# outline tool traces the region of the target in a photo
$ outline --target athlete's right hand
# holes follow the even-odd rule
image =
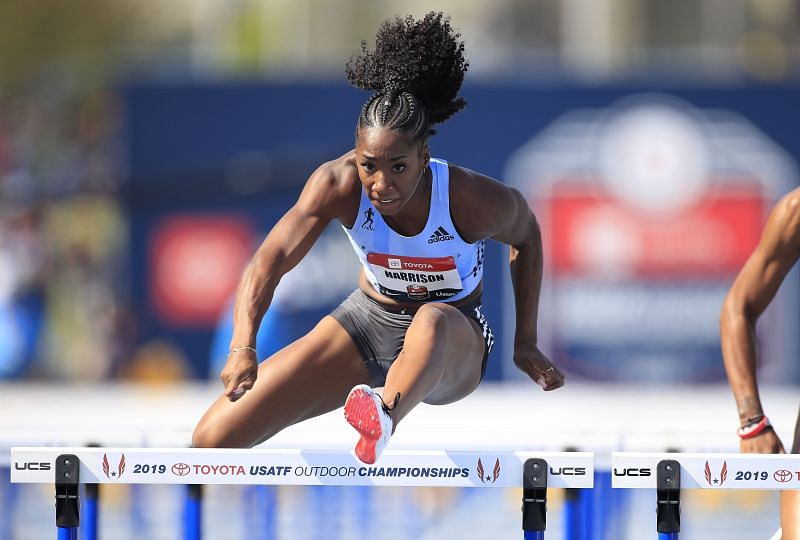
[[[785,450],[779,438],[771,427],[766,429],[758,435],[749,439],[742,439],[740,442],[740,452],[745,453],[784,454]]]
[[[224,367],[220,374],[220,378],[225,388],[224,394],[233,403],[243,396],[246,391],[252,389],[257,377],[258,365],[256,354],[253,350],[243,348],[231,353],[228,358]]]

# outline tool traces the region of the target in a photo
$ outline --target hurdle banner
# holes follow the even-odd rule
[[[736,489],[759,490],[800,490],[800,455],[746,454],[720,453],[649,453],[613,452],[611,462],[612,488],[658,488],[657,475],[659,462],[672,459],[680,465],[680,489]]]
[[[479,487],[521,487],[525,462],[533,457],[547,461],[548,488],[592,488],[594,479],[594,454],[589,452],[493,452],[481,451],[385,451],[374,465],[364,465],[350,452],[265,449],[198,449],[188,448],[154,449],[150,448],[14,447],[11,451],[11,483],[53,483],[57,457],[67,454],[75,455],[80,464],[81,483],[114,484],[189,484],[316,485]]]

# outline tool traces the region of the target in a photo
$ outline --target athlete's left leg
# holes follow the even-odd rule
[[[417,312],[405,336],[404,347],[388,371],[383,393],[386,404],[392,407],[391,416],[395,427],[416,405],[424,401],[431,404],[444,404],[456,401],[470,394],[479,385],[485,345],[479,325],[453,306],[441,303],[430,303],[422,306]],[[393,403],[398,392],[401,396],[398,403]]]

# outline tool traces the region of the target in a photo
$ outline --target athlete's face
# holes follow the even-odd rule
[[[359,131],[355,150],[359,177],[363,186],[372,203],[381,214],[389,216],[397,214],[406,204],[415,200],[424,200],[424,190],[420,189],[421,181],[429,160],[429,152],[427,144],[421,144],[412,140],[406,135],[381,128],[367,128]]]

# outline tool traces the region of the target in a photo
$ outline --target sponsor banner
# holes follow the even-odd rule
[[[593,486],[594,469],[592,453],[504,452],[386,451],[375,465],[365,465],[358,461],[351,452],[333,452],[259,449],[255,450],[106,448],[11,448],[11,482],[16,483],[53,483],[56,458],[62,454],[75,454],[81,462],[80,478],[82,483],[226,484],[414,486],[471,487],[521,487],[524,461],[533,457],[545,459],[549,467],[547,484],[551,487],[588,488]]]
[[[644,488],[655,489],[657,485],[656,470],[660,461],[669,459],[679,461],[681,470],[681,489],[767,489],[771,490],[800,489],[800,455],[770,455],[703,453],[616,453],[612,453],[612,488]]]

